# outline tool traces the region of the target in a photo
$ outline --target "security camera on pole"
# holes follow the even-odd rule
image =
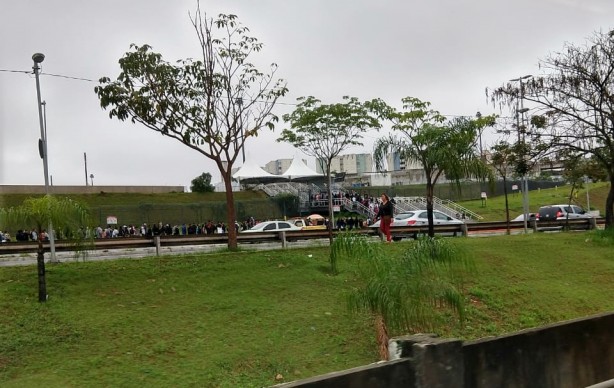
[[[35,75],[37,95],[39,118],[41,137],[39,140],[39,153],[43,161],[45,185],[45,193],[49,195],[49,183],[48,162],[47,145],[46,130],[43,117],[43,104],[41,100],[40,84],[39,77],[40,68],[39,64],[43,62],[45,58],[44,54],[40,53],[36,53],[31,57],[34,63],[33,70]],[[48,228],[48,232],[50,248],[50,262],[56,262],[54,236],[52,223],[50,221]]]

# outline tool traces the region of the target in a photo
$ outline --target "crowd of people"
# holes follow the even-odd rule
[[[171,226],[170,224],[160,222],[149,225],[146,222],[141,225],[122,225],[124,226],[109,225],[105,228],[98,226],[95,230],[95,238],[141,237],[164,236],[197,235],[201,235],[222,234],[227,232],[227,225],[222,221],[215,222],[210,220],[205,223],[176,224]],[[251,228],[259,221],[250,216],[249,218],[241,222],[237,222],[235,225],[237,232]]]
[[[173,224],[160,222],[151,224],[144,223],[140,225],[107,225],[106,227],[98,226],[93,230],[93,237],[98,239],[113,238],[138,237],[196,235],[206,235],[227,233],[228,226],[223,222],[210,220],[205,223]],[[355,203],[359,203],[368,208],[372,214],[378,214],[379,202],[377,198],[367,195],[362,195],[355,191],[339,192],[333,192],[333,198],[350,200]],[[356,216],[336,218],[335,227],[340,230],[348,230],[361,228],[369,225],[376,220],[370,217],[363,219]],[[17,230],[14,241],[37,241],[39,237],[35,230]],[[234,224],[237,232],[248,229],[260,222],[252,217]],[[327,201],[329,196],[326,192],[312,194],[312,201]],[[0,231],[0,242],[8,242],[13,240],[9,233]],[[40,236],[43,241],[49,241],[49,235],[47,231],[43,231]],[[326,218],[326,224],[328,227],[330,222]]]
[[[37,241],[39,237],[36,230],[23,230],[19,229],[15,235],[15,241],[22,242],[33,241]],[[9,232],[4,232],[0,231],[0,242],[9,242],[13,240]],[[49,241],[49,236],[46,230],[42,230],[40,238],[44,241]]]

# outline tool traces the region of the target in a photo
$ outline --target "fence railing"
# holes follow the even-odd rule
[[[165,236],[143,237],[125,237],[102,239],[95,239],[93,250],[116,249],[173,246],[219,244],[226,244],[228,240],[228,234]],[[290,241],[306,240],[328,237],[328,230],[306,230],[300,231],[257,233],[239,233],[237,239],[239,243],[272,242],[281,242],[283,248]],[[499,221],[497,222],[484,222],[466,223],[455,225],[434,225],[435,235],[450,234],[466,236],[472,234],[493,232],[500,233],[507,228],[508,223]],[[531,229],[536,232],[543,230],[562,230],[566,228],[577,230],[589,230],[605,223],[605,218],[589,218],[585,219],[578,219],[530,222]],[[10,242],[0,244],[0,255],[36,252],[37,248],[37,241],[29,242]],[[428,224],[427,225],[413,226],[391,227],[391,233],[394,238],[417,237],[428,233]],[[57,251],[70,251],[74,249],[73,245],[66,241],[58,240],[55,245]],[[377,236],[378,228],[358,228],[352,232],[368,235]],[[524,229],[524,223],[520,221],[509,222],[510,230]],[[334,235],[346,232],[342,230],[333,230]],[[45,249],[48,250],[48,243],[45,243]]]

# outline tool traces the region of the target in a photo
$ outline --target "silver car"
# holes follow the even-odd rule
[[[412,211],[400,213],[394,216],[391,226],[393,227],[398,226],[428,225],[427,212],[426,210],[415,210],[417,211]],[[457,219],[449,216],[437,210],[433,210],[433,219],[434,225],[454,225],[463,224],[463,221]],[[370,227],[379,227],[380,221],[373,223]]]
[[[296,226],[288,221],[265,221],[259,223],[253,227],[249,229],[241,232],[244,233],[271,232],[288,231],[299,231],[302,229]]]

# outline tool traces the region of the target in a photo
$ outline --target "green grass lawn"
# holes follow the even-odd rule
[[[48,266],[48,302],[40,305],[36,300],[36,266],[0,268],[0,387],[120,386],[124,387],[205,386],[244,387],[273,385],[278,374],[288,381],[378,361],[372,320],[366,315],[352,315],[347,310],[345,296],[357,283],[351,262],[339,262],[340,276],[330,276],[328,268],[328,248],[318,247],[304,249],[210,254],[53,265]],[[454,322],[442,311],[435,333],[469,339],[501,334],[558,321],[614,310],[614,242],[600,239],[593,233],[571,232],[478,238],[458,238],[452,240],[475,258],[477,269],[465,291],[469,317],[463,326]],[[414,243],[380,244],[391,255],[399,255]]]

